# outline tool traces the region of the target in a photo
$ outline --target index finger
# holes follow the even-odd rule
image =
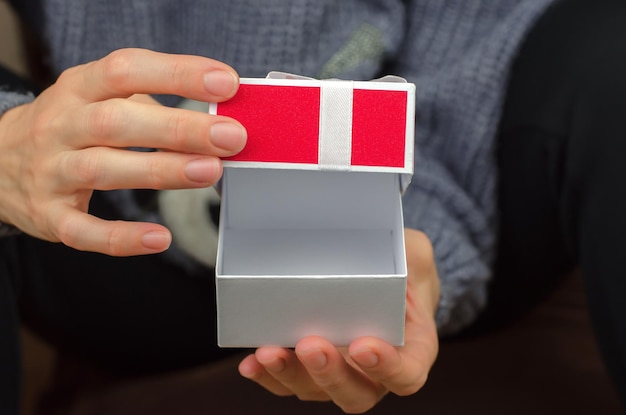
[[[136,94],[170,94],[207,102],[220,102],[232,97],[237,90],[239,83],[239,76],[230,66],[213,59],[197,56],[160,53],[144,49],[119,49],[101,59],[66,71],[59,79],[60,82],[66,82],[77,95],[90,102],[114,98],[126,98]]]

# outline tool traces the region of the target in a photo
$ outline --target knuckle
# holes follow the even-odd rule
[[[163,172],[165,170],[157,157],[144,157],[145,169],[144,167],[146,182],[147,187],[154,189],[159,189],[164,185]]]
[[[84,65],[77,65],[63,70],[56,80],[56,84],[61,85],[72,84],[77,76],[80,72]]]
[[[120,100],[108,100],[91,105],[86,118],[87,126],[89,134],[95,137],[106,138],[110,138],[114,136],[118,130],[118,126],[123,123],[123,117],[124,111],[118,110],[118,105]]]
[[[77,248],[79,241],[80,230],[76,221],[72,219],[69,215],[64,215],[66,216],[61,217],[56,226],[56,230],[54,233],[60,242],[70,247]]]
[[[403,363],[396,365],[391,369],[376,376],[377,381],[384,385],[395,394],[401,396],[406,396],[414,394],[424,386],[428,377],[429,367],[427,363],[417,359],[413,359],[410,361],[404,361]]]
[[[108,228],[106,236],[106,248],[108,253],[113,256],[122,256],[126,254],[123,248],[124,234],[123,230],[118,226],[114,226],[109,228]]]
[[[50,138],[54,136],[58,137],[62,132],[64,121],[64,114],[60,114],[57,109],[39,105],[32,113],[31,121],[28,128],[29,136],[34,142],[35,144],[49,147],[54,145],[58,142],[58,138],[52,139]]]
[[[417,375],[413,380],[403,385],[401,385],[393,391],[396,395],[401,396],[407,396],[412,395],[416,393],[423,388],[426,383],[428,376],[429,375],[425,373]]]
[[[402,374],[405,370],[405,362],[401,360],[398,364],[391,365],[383,370],[379,371],[376,375],[376,379],[383,384],[391,384],[395,383],[399,379],[406,377]]]
[[[190,116],[183,111],[177,111],[170,118],[169,128],[171,132],[172,142],[173,149],[187,149],[190,143],[191,139],[188,127],[190,123]]]
[[[46,142],[48,136],[53,128],[53,123],[51,118],[46,111],[37,114],[34,118],[30,128],[31,136],[36,142]]]
[[[168,65],[167,72],[169,76],[170,85],[174,90],[179,91],[185,82],[187,78],[187,73],[186,66],[180,59],[174,58],[169,66]]]
[[[79,250],[92,250],[94,246],[89,247],[84,245],[84,241],[82,235],[84,235],[84,228],[81,221],[68,214],[67,214],[57,220],[55,235],[61,243]],[[120,226],[109,226],[105,228],[104,235],[102,235],[102,245],[97,250],[112,256],[123,256],[127,255],[124,249],[125,234]]]
[[[347,380],[345,376],[326,376],[328,377],[323,377],[316,379],[317,385],[328,393],[332,395],[334,392],[342,390],[347,384]]]
[[[102,79],[105,84],[113,89],[118,89],[126,85],[133,68],[135,60],[135,53],[130,49],[120,49],[112,52],[101,60],[102,70]]]
[[[96,151],[82,150],[84,151],[74,152],[73,157],[68,157],[67,163],[63,163],[66,167],[66,177],[73,177],[80,188],[94,189],[98,187],[98,184],[101,180],[103,173],[102,169],[100,167],[100,158]]]

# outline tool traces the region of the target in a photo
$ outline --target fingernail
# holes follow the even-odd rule
[[[171,235],[169,232],[161,231],[152,231],[143,235],[141,240],[143,247],[153,250],[164,250],[168,248],[171,243]]]
[[[184,170],[185,175],[189,180],[200,183],[212,183],[216,180],[217,160],[210,158],[202,158],[193,160],[187,163]]]
[[[218,122],[220,123],[213,124],[210,129],[210,139],[213,144],[214,145],[229,152],[238,152],[242,150],[245,145],[247,136],[245,129],[239,125],[225,122]]]
[[[357,362],[361,366],[367,368],[372,368],[376,366],[379,362],[378,355],[368,348],[362,348],[350,354],[351,358]]]
[[[227,98],[233,96],[236,91],[238,83],[238,79],[232,72],[226,71],[221,71],[220,70],[208,72],[204,77],[204,85],[206,90],[210,93],[214,95]]]
[[[322,351],[317,349],[305,351],[298,354],[303,358],[306,365],[315,370],[321,370],[327,365],[328,361],[327,356]]]

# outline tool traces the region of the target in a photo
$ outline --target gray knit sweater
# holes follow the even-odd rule
[[[16,6],[24,17],[40,30],[49,47],[51,64],[57,72],[74,65],[99,58],[119,47],[140,47],[169,52],[205,55],[229,63],[244,77],[264,77],[269,70],[280,70],[320,78],[371,79],[383,74],[397,74],[417,84],[415,175],[403,201],[406,226],[425,231],[432,240],[442,284],[442,296],[436,320],[442,333],[454,331],[470,323],[484,304],[497,235],[496,187],[497,173],[494,161],[494,137],[503,99],[508,70],[518,46],[532,24],[553,0],[276,0],[254,1],[232,0],[41,0],[20,2]],[[0,92],[0,110],[22,103],[25,97]]]

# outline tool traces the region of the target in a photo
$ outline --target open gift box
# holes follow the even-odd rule
[[[216,275],[219,345],[223,347],[254,347],[264,345],[292,347],[304,336],[319,334],[340,347],[361,336],[376,336],[396,345],[403,344],[407,269],[406,264],[401,196],[413,172],[414,85],[405,82],[375,81],[370,82],[302,79],[242,79],[239,91],[230,101],[210,105],[210,113],[236,118],[248,129],[248,143],[241,153],[224,161]]]

